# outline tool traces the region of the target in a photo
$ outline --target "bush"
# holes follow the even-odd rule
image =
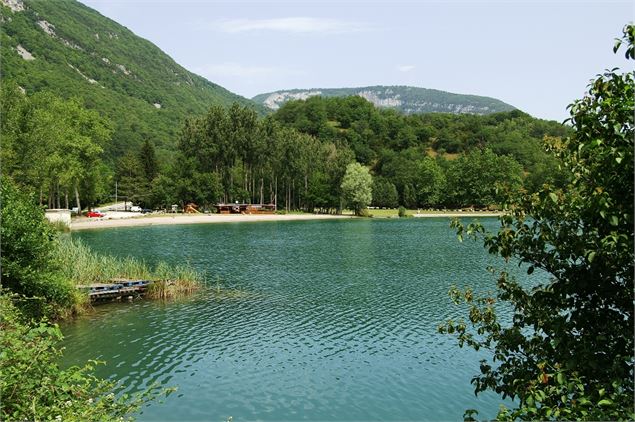
[[[398,214],[399,218],[402,218],[406,217],[406,208],[404,206],[400,206],[398,210]]]
[[[634,239],[634,150],[635,124],[633,115],[635,82],[633,72],[617,73],[615,69],[598,76],[591,84],[585,97],[570,105],[571,121],[574,132],[571,138],[550,140],[549,145],[570,175],[570,182],[564,189],[546,185],[533,195],[521,192],[509,198],[506,215],[502,216],[498,233],[485,235],[484,245],[490,253],[526,264],[528,276],[538,269],[549,275],[549,279],[531,286],[503,271],[499,273],[496,297],[476,295],[471,290],[450,292],[454,302],[469,306],[469,320],[448,321],[439,330],[458,336],[459,344],[492,351],[491,359],[481,361],[481,373],[472,379],[476,393],[491,390],[515,400],[511,409],[501,408],[498,417],[505,420],[634,420],[634,324],[633,293],[635,268]],[[626,58],[635,59],[635,26],[628,24],[615,49],[623,42],[627,42]],[[465,228],[458,220],[453,223],[461,239],[463,233],[473,236],[486,231],[481,224],[472,224]],[[498,301],[508,304],[513,313],[508,322],[497,317]],[[466,415],[471,418],[475,413],[471,409]]]
[[[53,255],[52,241],[56,236],[55,231],[44,218],[44,213],[29,196],[19,190],[13,182],[3,177],[1,181],[0,193],[1,209],[1,220],[0,235],[2,242],[1,270],[2,286],[16,293],[32,299],[22,303],[23,310],[36,317],[47,315],[51,316],[71,309],[76,302],[74,285],[61,275]]]
[[[90,361],[84,366],[76,366],[63,370],[56,363],[61,355],[61,350],[54,345],[63,338],[57,325],[51,325],[44,321],[31,325],[24,323],[23,316],[11,301],[16,298],[3,293],[0,297],[0,369],[0,381],[0,420],[89,420],[93,421],[123,419],[160,393],[168,394],[175,389],[160,390],[156,386],[132,397],[121,393],[121,387],[115,383],[97,378],[93,373],[97,361]]]

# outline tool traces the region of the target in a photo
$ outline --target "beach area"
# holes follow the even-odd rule
[[[313,220],[336,219],[349,219],[354,217],[347,215],[311,214],[305,214],[196,214],[167,214],[145,215],[132,216],[128,218],[117,217],[111,218],[107,215],[101,218],[80,218],[72,220],[71,227],[72,231],[110,228],[143,226],[166,225],[195,224],[224,223],[249,222],[280,221]]]
[[[314,220],[339,219],[349,219],[358,218],[351,215],[313,214],[308,213],[286,214],[161,214],[143,215],[139,213],[107,213],[105,217],[97,218],[88,218],[84,217],[73,219],[70,227],[72,231],[126,227],[163,225],[196,224],[227,223],[252,222]],[[411,215],[415,218],[444,218],[467,217],[498,217],[501,213],[493,212],[426,212]],[[395,218],[378,216],[375,218]]]

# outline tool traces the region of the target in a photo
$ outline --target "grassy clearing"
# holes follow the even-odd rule
[[[161,262],[153,268],[143,261],[130,257],[121,259],[106,255],[98,255],[80,241],[75,239],[65,238],[57,241],[56,245],[57,251],[56,255],[62,272],[65,277],[77,286],[98,283],[111,283],[114,278],[149,280],[154,280],[148,291],[148,297],[164,299],[191,293],[200,287],[202,278],[195,270],[188,265],[180,265],[172,266]]]
[[[398,218],[398,208],[391,209],[368,209],[370,216],[377,218]],[[407,209],[406,212],[406,216],[411,216],[418,213],[419,211],[415,209]],[[425,213],[427,212],[422,210],[421,213]],[[429,211],[431,213],[435,211]]]

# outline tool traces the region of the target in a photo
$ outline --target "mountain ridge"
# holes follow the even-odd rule
[[[500,100],[490,97],[454,93],[433,89],[402,85],[377,85],[364,87],[344,88],[321,88],[281,90],[260,94],[252,97],[252,101],[261,104],[271,110],[276,110],[288,100],[306,99],[312,96],[337,97],[356,95],[361,96],[379,107],[396,109],[407,114],[438,112],[447,112],[457,114],[487,114],[515,110],[516,108]]]

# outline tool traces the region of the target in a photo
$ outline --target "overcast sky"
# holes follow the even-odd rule
[[[86,4],[152,42],[186,68],[236,93],[250,98],[257,94],[282,89],[355,87],[373,85],[407,85],[495,97],[538,117],[563,121],[568,115],[565,107],[573,100],[582,96],[590,79],[607,68],[633,66],[611,52],[614,40],[626,23],[634,20],[634,2],[630,1],[464,1],[351,1],[347,0],[312,2],[293,1],[107,0],[81,0]]]

